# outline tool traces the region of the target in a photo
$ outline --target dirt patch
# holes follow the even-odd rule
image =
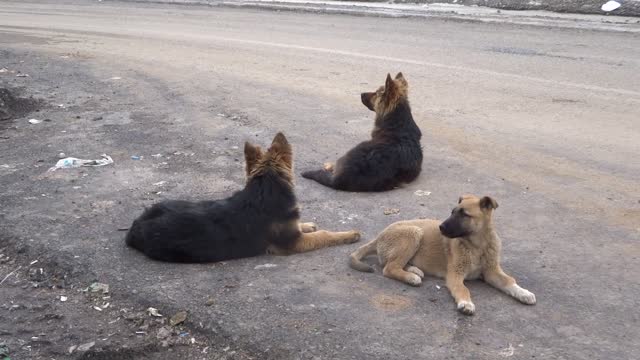
[[[378,309],[388,311],[395,311],[402,310],[408,308],[414,304],[409,298],[401,296],[393,295],[382,295],[377,295],[371,299],[371,303]]]
[[[41,106],[40,101],[33,98],[23,98],[16,96],[12,90],[5,88],[0,88],[0,121],[5,121],[24,116],[36,110]]]

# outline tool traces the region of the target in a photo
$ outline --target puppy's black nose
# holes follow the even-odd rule
[[[439,228],[441,233],[444,233],[445,229],[445,228],[442,223],[441,225],[440,223]]]

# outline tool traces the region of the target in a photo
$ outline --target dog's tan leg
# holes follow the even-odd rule
[[[457,305],[457,309],[462,313],[466,315],[473,315],[475,311],[475,306],[471,300],[470,293],[468,289],[464,284],[464,275],[453,271],[448,271],[446,278],[446,284]]]
[[[353,243],[359,241],[360,237],[360,233],[356,231],[340,232],[330,232],[321,230],[309,233],[302,233],[294,245],[290,250],[294,253],[300,253],[337,245]]]
[[[317,226],[315,223],[311,222],[308,222],[304,223],[299,223],[299,228],[301,232],[305,233],[309,233],[317,231]]]
[[[515,279],[508,275],[498,266],[498,267],[488,270],[483,273],[485,281],[494,287],[513,297],[521,302],[525,304],[532,305],[536,303],[536,298],[533,293],[517,285]]]
[[[381,262],[384,266],[383,271],[384,276],[404,282],[413,286],[417,286],[421,285],[422,281],[421,271],[413,266],[407,266],[408,262],[413,258],[420,245],[423,234],[423,230],[419,227],[413,226],[400,225],[389,228],[379,236],[378,245],[378,252]]]
[[[323,164],[324,171],[325,170],[329,172],[333,172],[335,167],[334,163],[328,162],[327,162]]]

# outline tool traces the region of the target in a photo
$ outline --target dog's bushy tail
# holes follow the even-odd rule
[[[143,239],[142,229],[140,225],[138,220],[135,220],[132,224],[127,233],[125,240],[126,244],[131,247],[136,249],[141,250]]]
[[[377,251],[377,239],[375,239],[357,249],[356,251],[350,254],[349,265],[353,269],[364,272],[374,272],[373,267],[361,261],[365,257],[369,255],[375,254]]]
[[[332,173],[323,169],[319,170],[307,171],[301,174],[302,177],[313,180],[325,186],[329,187],[334,188],[333,184]]]

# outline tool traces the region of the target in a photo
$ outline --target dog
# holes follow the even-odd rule
[[[422,135],[420,130],[413,118],[408,98],[408,84],[402,73],[398,73],[394,79],[388,74],[384,86],[374,92],[362,93],[361,98],[363,104],[376,114],[374,127],[370,140],[362,142],[350,150],[334,163],[326,163],[323,169],[303,172],[302,176],[334,189],[355,192],[375,192],[391,190],[404,183],[410,183],[418,177],[421,171],[423,155],[420,140]]]
[[[193,202],[177,200],[163,201],[145,210],[141,216],[134,221],[126,236],[126,244],[142,252],[152,259],[169,262],[197,263],[212,262],[255,256],[266,253],[284,255],[309,251],[331,246],[356,242],[361,237],[358,231],[338,232],[319,231],[314,223],[301,223],[294,190],[293,159],[292,148],[283,133],[278,133],[267,151],[263,153],[260,147],[246,142],[244,148],[247,181],[244,189],[223,200]]]
[[[500,266],[501,241],[494,230],[493,211],[499,206],[495,200],[487,196],[481,198],[471,195],[465,195],[460,198],[450,217],[443,222],[435,220],[411,220],[397,222],[389,226],[374,240],[362,246],[350,255],[350,266],[354,269],[366,272],[373,272],[373,268],[361,260],[365,257],[377,253],[384,276],[401,281],[414,286],[419,286],[425,274],[447,279],[446,284],[457,305],[457,309],[464,314],[471,315],[475,313],[475,306],[471,299],[469,290],[464,284],[464,280],[483,278],[485,282],[526,304],[532,305],[537,302],[534,293],[520,287],[513,278],[505,273]]]

